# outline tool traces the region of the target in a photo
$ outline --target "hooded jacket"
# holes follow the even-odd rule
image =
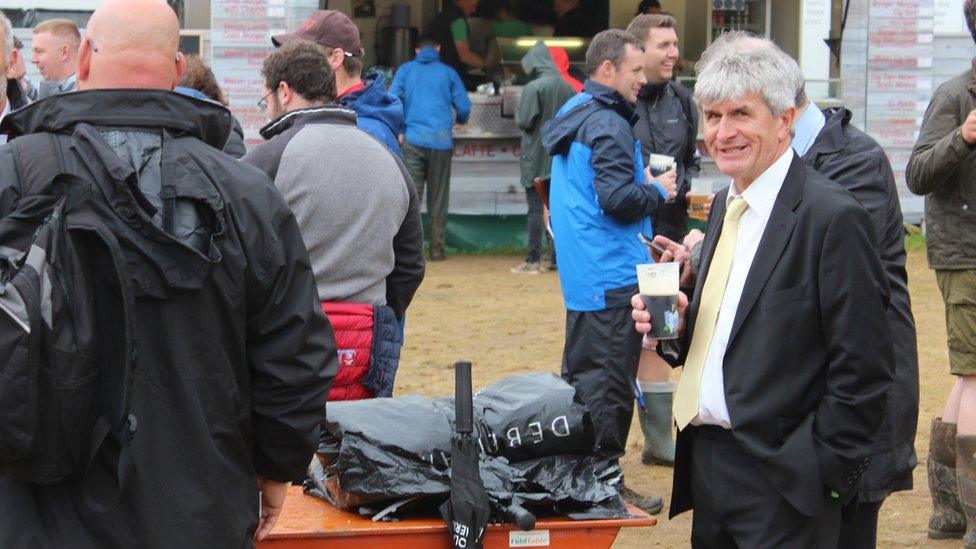
[[[459,75],[455,70],[441,62],[436,48],[430,45],[420,49],[414,60],[404,64],[397,70],[390,91],[403,101],[406,118],[406,139],[414,145],[437,150],[449,150],[453,148],[452,129],[455,118],[458,124],[466,123],[471,111],[471,102]]]
[[[541,42],[537,42],[526,54],[521,61],[524,72],[533,79],[523,89],[515,116],[517,125],[522,131],[520,154],[521,182],[524,188],[532,188],[534,177],[545,178],[550,174],[551,158],[543,146],[541,134],[542,125],[555,117],[560,108],[575,94],[572,89],[561,77],[550,56],[550,50]]]
[[[852,113],[843,107],[824,111],[826,124],[803,159],[807,165],[848,190],[867,211],[876,230],[881,258],[890,289],[890,304],[886,312],[888,326],[895,352],[892,385],[886,402],[885,419],[877,435],[871,461],[860,480],[859,501],[880,502],[891,492],[912,489],[912,472],[917,463],[914,445],[919,407],[919,377],[915,327],[908,289],[903,220],[896,184],[886,153],[875,140],[851,124]]]
[[[14,135],[45,132],[56,135],[62,168],[90,181],[117,215],[106,219],[120,240],[136,293],[136,344],[138,352],[131,411],[140,421],[130,449],[135,470],[121,506],[98,514],[86,507],[78,479],[40,487],[0,476],[0,511],[8,527],[0,528],[0,547],[249,547],[258,519],[258,493],[255,474],[283,482],[301,478],[318,442],[326,395],[337,366],[330,326],[320,311],[308,258],[293,215],[265,174],[220,152],[230,130],[231,116],[225,108],[170,92],[153,90],[97,90],[61,95],[42,100],[4,118],[2,129]],[[20,198],[23,187],[10,145],[0,147],[0,215],[8,214]],[[115,372],[104,371],[101,390],[117,392]]]
[[[697,152],[698,112],[692,100],[691,92],[683,85],[675,81],[669,81],[661,84],[646,84],[640,89],[635,109],[639,118],[634,127],[634,133],[640,139],[644,158],[648,158],[650,154],[660,154],[673,157],[677,165],[676,174],[677,195],[673,202],[662,205],[655,220],[656,232],[678,241],[687,233],[688,207],[685,195],[690,189],[690,180],[698,176],[700,169],[700,158]]]
[[[568,54],[564,49],[560,47],[553,46],[549,48],[551,56],[561,76],[571,87],[576,94],[583,90],[583,83],[572,76],[569,71],[570,65]]]
[[[925,196],[925,212],[927,255],[930,268],[938,270],[976,269],[976,199],[976,146],[964,142],[960,130],[969,113],[976,108],[976,58],[972,68],[942,84],[935,92],[924,116],[920,133],[906,168],[907,187],[915,194]]]
[[[658,183],[646,184],[639,140],[635,138],[632,127],[637,118],[632,106],[618,92],[588,79],[584,84],[584,92],[573,97],[560,110],[557,116],[543,126],[543,145],[553,157],[550,192],[551,222],[556,241],[560,243],[556,248],[561,284],[567,309],[573,311],[593,311],[626,306],[637,288],[635,264],[651,262],[648,250],[636,237],[637,232],[652,234],[651,218],[668,195]]]
[[[238,159],[242,158],[247,152],[244,140],[243,131],[239,121],[236,117],[232,117],[233,125],[227,141],[222,148],[223,151]],[[173,91],[181,94],[205,101],[209,101],[213,103],[219,103],[210,98],[201,91],[191,88],[183,86],[176,86]]]
[[[344,96],[337,101],[339,105],[355,111],[357,115],[357,125],[363,130],[378,140],[399,157],[401,153],[397,136],[401,130],[404,120],[404,109],[400,99],[386,91],[383,79],[375,74],[364,79],[364,88]]]

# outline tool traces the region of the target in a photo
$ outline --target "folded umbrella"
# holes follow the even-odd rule
[[[480,473],[480,446],[477,438],[473,436],[471,362],[456,362],[455,417],[455,431],[452,441],[452,450],[450,474],[450,497],[439,509],[448,525],[454,548],[459,549],[478,549],[482,548],[491,509],[489,500]]]

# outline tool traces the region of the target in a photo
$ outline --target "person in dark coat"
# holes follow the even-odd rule
[[[202,99],[216,102],[225,107],[229,106],[228,102],[219,85],[210,67],[209,68],[198,55],[188,55],[186,57],[187,69],[179,85],[174,91],[191,95]],[[242,128],[238,119],[234,116],[232,130],[223,150],[234,157],[240,159],[247,153]],[[199,93],[197,94],[190,93],[190,89]]]
[[[466,87],[472,89],[485,78],[470,74],[472,70],[484,69],[486,65],[486,60],[471,49],[470,30],[467,19],[473,15],[480,0],[454,0],[449,4],[429,22],[424,34],[433,38],[441,47],[441,61],[455,70],[464,82]]]
[[[140,421],[130,449],[134,472],[119,506],[98,513],[88,506],[77,478],[42,487],[0,476],[0,547],[246,547],[268,535],[280,512],[290,483],[303,476],[318,443],[327,394],[338,364],[329,324],[320,309],[308,256],[294,217],[266,175],[220,151],[230,131],[231,114],[219,105],[197,101],[169,91],[179,82],[184,60],[177,52],[179,24],[171,8],[155,0],[107,0],[92,15],[80,50],[79,91],[38,102],[6,117],[1,128],[15,135],[46,133],[57,139],[64,170],[90,180],[103,195],[132,204],[140,194],[150,204],[161,205],[161,188],[175,191],[175,233],[166,232],[162,221],[142,206],[117,210],[119,216],[105,219],[121,241],[135,292],[137,361],[130,412]],[[24,191],[11,150],[19,138],[0,148],[0,217],[12,211]]]

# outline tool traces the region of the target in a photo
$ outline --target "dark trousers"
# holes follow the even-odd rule
[[[692,493],[693,501],[692,548],[837,548],[842,509],[838,501],[825,498],[825,512],[819,517],[809,517],[794,509],[773,487],[727,429],[707,427],[692,427]]]
[[[426,183],[427,191],[427,210],[429,225],[428,239],[430,244],[430,253],[432,257],[443,256],[444,250],[450,186],[452,151],[425,148],[404,141],[401,151],[404,163],[415,185],[419,198],[423,200]]]
[[[525,191],[528,208],[527,221],[528,242],[526,260],[527,263],[536,263],[540,261],[541,255],[541,250],[542,236],[546,233],[543,213],[544,211],[544,204],[541,197],[534,187],[527,187]],[[555,264],[555,250],[550,240],[549,243],[550,261]]]
[[[629,306],[588,312],[567,311],[566,324],[566,335],[561,377],[575,388],[579,397],[589,410],[592,418],[599,456],[612,461],[619,459],[625,452],[627,439],[633,415],[634,395],[633,387],[641,345],[641,338],[634,328]]]
[[[837,549],[874,549],[877,545],[877,526],[879,514],[883,501],[879,502],[865,502],[857,504],[851,517],[847,517],[841,522],[839,541],[837,545]]]

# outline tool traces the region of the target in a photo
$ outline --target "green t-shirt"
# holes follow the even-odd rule
[[[455,42],[467,42],[469,39],[469,34],[467,22],[464,18],[458,18],[452,22],[450,27],[453,38]]]
[[[524,22],[516,19],[512,19],[505,21],[500,21],[493,26],[490,33],[493,38],[515,38],[525,36],[533,36],[534,34],[531,27]]]

